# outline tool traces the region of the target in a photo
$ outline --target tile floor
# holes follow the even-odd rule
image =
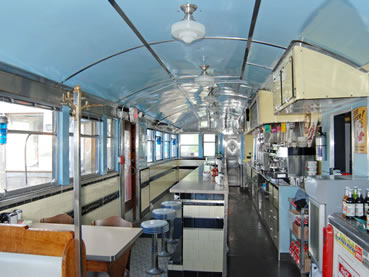
[[[272,277],[289,277],[300,276],[298,269],[291,261],[277,261],[277,250],[272,243],[254,208],[247,192],[241,191],[239,187],[231,187],[229,195],[229,222],[228,245],[229,249],[227,262],[228,266],[228,277],[245,277],[249,276]],[[144,277],[151,276],[144,272],[151,266],[151,238],[139,238],[132,250],[131,263],[131,277]],[[167,264],[168,258],[159,258],[160,266],[167,271]],[[167,194],[157,203],[170,199],[173,195]],[[145,217],[146,220],[151,217],[149,212]],[[166,272],[159,277],[167,277]],[[159,241],[159,249],[160,247],[160,239]]]
[[[228,245],[229,249],[228,256],[228,277],[235,277],[256,276],[269,277],[287,277],[300,276],[298,269],[291,261],[282,261],[278,262],[276,249],[268,235],[258,216],[250,198],[247,192],[241,191],[239,187],[231,187],[229,193],[229,208],[230,212],[228,222],[229,222]]]

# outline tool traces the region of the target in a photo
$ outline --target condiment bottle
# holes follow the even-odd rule
[[[346,200],[348,197],[348,195],[349,187],[345,187],[345,192],[342,202],[342,216],[345,217],[346,217],[347,208],[346,205]]]
[[[357,197],[355,201],[355,216],[362,219],[364,218],[364,201],[362,195],[362,189],[358,189],[358,193]]]
[[[346,218],[351,219],[355,216],[355,205],[353,197],[353,193],[352,189],[349,189],[348,196],[348,198],[346,200]]]

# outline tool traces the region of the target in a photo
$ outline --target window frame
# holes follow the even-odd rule
[[[216,134],[210,133],[206,133],[202,134],[203,136],[203,148],[204,158],[208,157],[209,158],[215,158],[217,152],[217,148],[218,136]],[[205,155],[205,144],[211,144],[209,143],[214,144],[214,156],[209,156]],[[214,141],[206,140],[205,139],[205,135],[214,135]]]
[[[152,163],[156,160],[154,160],[155,152],[155,140],[154,138],[155,134],[155,130],[148,128],[146,130],[146,136],[147,148],[149,144],[150,141],[151,143],[151,153],[152,153],[151,157],[151,161],[149,161],[148,150],[147,153],[147,158],[146,156],[147,163]],[[151,132],[151,136],[148,135],[149,130]]]
[[[170,134],[170,158],[173,159],[175,158],[176,160],[178,157],[178,135],[176,134]],[[173,141],[174,139],[176,140],[175,151],[173,151]],[[175,153],[175,156],[173,156],[173,152]]]
[[[108,150],[106,150],[107,152],[107,158],[106,162],[107,172],[113,172],[117,170],[115,170],[116,158],[117,158],[115,154],[116,152],[116,141],[117,139],[115,127],[116,121],[114,118],[107,118],[106,123],[107,121],[107,126],[106,131],[107,129],[106,138],[106,149],[108,149],[108,141],[110,138],[111,142],[111,161],[112,169],[109,169],[108,162]],[[110,128],[111,132],[109,137],[109,131],[108,133],[109,127],[108,129],[109,121],[111,121],[110,124],[111,125]]]
[[[170,160],[171,158],[171,150],[170,146],[171,140],[171,134],[167,133],[163,133],[162,140],[163,148],[163,152],[162,154],[163,160]],[[165,157],[165,156],[166,142],[168,146],[168,157]]]
[[[43,136],[52,136],[51,157],[52,161],[51,170],[51,181],[34,185],[27,185],[25,181],[23,187],[17,189],[11,190],[7,190],[5,194],[0,197],[1,200],[11,197],[44,189],[51,187],[55,187],[60,186],[57,184],[58,168],[58,162],[57,158],[58,150],[58,117],[57,113],[61,110],[57,108],[58,107],[43,105],[34,102],[20,101],[16,100],[12,101],[6,101],[5,99],[1,99],[0,101],[9,104],[14,104],[31,108],[35,108],[40,109],[51,111],[52,115],[52,129],[50,132],[44,131],[35,131],[15,129],[7,129],[7,134],[16,134],[27,135],[29,139],[32,135]],[[26,174],[26,170],[24,170],[24,179]],[[27,115],[27,112],[23,113]],[[26,143],[28,139],[24,142]]]
[[[86,120],[93,121],[95,124],[95,129],[97,133],[97,134],[92,135],[82,134],[82,130],[79,138],[95,138],[96,140],[95,152],[96,152],[95,164],[95,168],[96,168],[95,172],[93,173],[82,174],[82,169],[80,177],[81,179],[82,180],[94,177],[99,176],[101,162],[100,164],[101,157],[100,152],[100,141],[101,137],[100,130],[100,124],[103,124],[102,119],[98,118],[93,118],[88,116],[82,115],[81,120]],[[73,181],[73,171],[69,169],[70,183],[74,182]],[[72,150],[73,152],[73,139],[72,139],[72,143],[70,143],[69,148],[70,154]],[[71,127],[71,123],[74,117],[70,115],[69,129],[69,131]],[[73,132],[69,132],[69,139],[73,138],[74,136]],[[73,169],[73,165],[70,159],[70,169]],[[81,154],[80,160],[81,168],[82,166],[82,156]],[[81,143],[82,145],[82,140]]]
[[[155,129],[155,155],[154,153],[155,157],[155,163],[156,161],[160,161],[164,160],[163,155],[163,132],[159,131],[156,131]],[[158,144],[157,143],[157,138],[160,137],[161,137],[161,144],[159,145],[160,147],[160,159],[157,158],[157,156],[156,152]],[[156,134],[160,133],[160,135],[159,136]]]
[[[179,158],[185,157],[183,158],[199,158],[200,156],[200,134],[198,133],[184,133],[179,135],[179,156],[178,154]],[[197,146],[198,148],[198,155],[196,156],[183,156],[181,150],[182,146]],[[196,144],[183,144],[182,142],[181,135],[197,135],[198,137],[198,143]]]

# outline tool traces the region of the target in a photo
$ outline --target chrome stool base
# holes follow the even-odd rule
[[[153,275],[159,275],[165,272],[163,271],[165,270],[162,270],[158,268],[153,268],[145,272],[148,274]]]

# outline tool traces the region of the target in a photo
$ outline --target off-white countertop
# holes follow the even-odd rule
[[[82,238],[85,244],[86,250],[86,260],[106,261],[110,262],[115,260],[127,249],[135,242],[142,232],[142,228],[113,227],[82,225]],[[74,225],[64,224],[34,223],[33,223],[30,229],[42,229],[49,230],[70,231],[74,231]]]
[[[197,169],[194,170],[183,179],[170,189],[170,193],[191,193],[220,194],[224,194],[228,192],[228,185],[227,176],[225,173],[224,180],[224,185],[217,185],[213,177],[204,178],[203,173],[204,169],[204,165],[200,165]]]

